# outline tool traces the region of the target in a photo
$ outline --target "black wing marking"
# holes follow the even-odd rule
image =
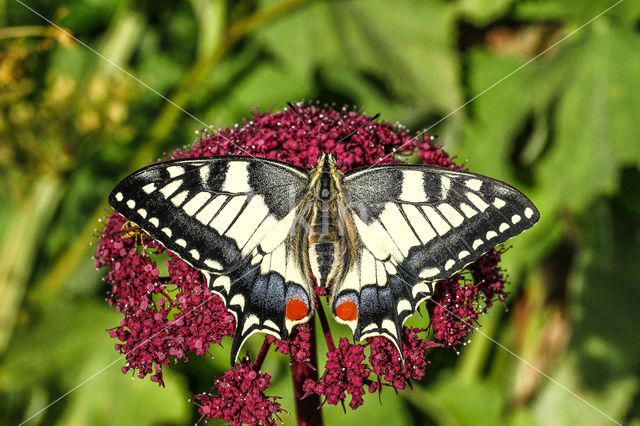
[[[109,204],[127,219],[137,225],[168,249],[204,274],[211,290],[220,295],[237,320],[237,331],[233,346],[232,363],[243,342],[254,332],[263,331],[285,339],[288,331],[284,315],[287,303],[294,295],[311,307],[309,285],[291,266],[274,268],[259,260],[276,252],[287,259],[291,257],[287,250],[282,248],[291,233],[296,217],[296,209],[308,187],[308,175],[304,169],[271,160],[232,156],[178,160],[155,164],[138,170],[120,182],[109,196]],[[273,311],[266,308],[279,304],[280,309]],[[312,312],[309,307],[309,315],[297,322],[304,322]],[[300,296],[293,288],[300,288]]]
[[[343,189],[361,245],[358,260],[347,274],[344,281],[336,287],[333,305],[334,313],[339,321],[350,325],[357,339],[378,335],[390,338],[401,350],[401,325],[417,308],[420,303],[432,295],[434,282],[451,276],[492,248],[534,225],[539,218],[539,212],[527,197],[513,187],[491,178],[467,172],[428,166],[410,165],[392,165],[375,167],[347,172],[343,181]],[[338,307],[345,301],[355,301],[358,305],[358,319],[353,321],[340,321]],[[385,270],[373,279],[371,270],[381,271],[381,264]]]

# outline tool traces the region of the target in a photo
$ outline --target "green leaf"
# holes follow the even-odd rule
[[[569,2],[561,2],[554,0],[526,0],[515,2],[515,15],[521,19],[526,20],[552,20],[569,21],[576,26],[582,25],[612,7],[612,8],[597,19],[611,22],[618,26],[625,25],[632,28],[640,15],[640,3],[625,1],[619,2],[616,0],[576,0]]]
[[[310,6],[284,16],[257,32],[256,39],[260,41],[269,60],[263,60],[256,64],[233,91],[234,103],[249,109],[254,106],[256,93],[260,93],[261,104],[279,106],[288,99],[297,100],[301,95],[344,103],[356,102],[365,106],[367,111],[384,111],[385,116],[395,119],[402,118],[399,110],[416,118],[433,111],[448,112],[460,103],[460,95],[456,76],[458,72],[453,45],[454,24],[451,6],[436,2],[394,3],[376,1],[372,2],[317,2]],[[425,16],[424,20],[411,19],[416,16]]]
[[[469,159],[468,168],[473,171],[513,183],[514,172],[509,160],[513,147],[513,141],[531,107],[522,96],[522,89],[526,81],[526,73],[518,72],[512,74],[524,61],[514,57],[495,55],[479,49],[474,49],[470,55],[470,75],[469,80],[472,96],[478,96],[467,108],[466,112],[470,117],[463,130],[463,137],[459,148],[454,146],[453,152],[464,160]],[[509,77],[498,83],[502,79],[509,75]]]
[[[437,382],[427,390],[416,388],[412,391],[403,391],[402,395],[412,402],[415,407],[435,419],[438,424],[455,425],[494,425],[502,423],[502,412],[505,404],[505,400],[498,387],[486,381],[467,381],[449,374],[441,374]]]
[[[561,204],[568,210],[579,211],[600,194],[611,194],[618,188],[619,169],[626,163],[640,164],[640,144],[631,142],[634,137],[633,123],[640,114],[640,101],[635,94],[640,91],[640,73],[628,72],[634,69],[640,70],[640,58],[626,53],[640,49],[640,39],[635,35],[613,30],[593,33],[578,46],[581,53],[577,56],[570,52],[574,61],[573,67],[569,68],[561,61],[554,61],[538,73],[541,81],[549,74],[561,75],[568,83],[560,97],[554,118],[555,137],[547,154],[536,169],[536,174],[541,184],[542,191],[553,197],[549,202]]]
[[[11,351],[7,353],[0,368],[0,390],[3,394],[28,395],[35,399],[24,414],[25,419],[62,395],[87,380],[84,384],[42,414],[40,418],[58,424],[110,424],[115,423],[156,424],[161,421],[183,423],[190,418],[191,410],[184,381],[165,369],[167,388],[162,388],[148,379],[132,381],[130,377],[123,375],[120,370],[125,361],[113,348],[114,340],[107,335],[106,329],[118,324],[119,317],[107,305],[60,299],[48,299],[36,311],[29,324],[14,334]],[[21,419],[5,419],[8,423],[15,424]]]
[[[602,200],[594,204],[580,218],[579,225],[583,241],[571,279],[571,294],[575,302],[572,306],[571,314],[574,325],[572,347],[580,356],[581,372],[585,384],[595,389],[600,389],[612,379],[627,376],[629,371],[637,371],[640,367],[637,355],[640,351],[640,328],[633,326],[637,321],[637,308],[640,304],[640,265],[637,260],[637,249],[640,245],[640,207],[637,201],[637,188],[640,183],[640,172],[636,169],[627,169],[624,174],[622,192],[617,198],[609,202]],[[637,202],[631,204],[627,199],[635,197]]]
[[[463,16],[478,26],[485,26],[492,22],[491,21],[499,19],[511,6],[514,2],[511,0],[501,0],[497,1],[487,0],[461,0],[458,4],[458,9]]]

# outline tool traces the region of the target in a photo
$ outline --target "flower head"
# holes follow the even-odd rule
[[[226,420],[234,425],[249,424],[266,424],[271,425],[276,423],[276,419],[280,420],[278,414],[284,412],[277,397],[269,397],[264,394],[270,383],[270,375],[256,371],[248,358],[244,359],[220,378],[216,379],[212,393],[197,394],[193,398],[201,416],[200,420],[213,418]]]
[[[365,362],[364,345],[350,344],[346,338],[341,338],[338,347],[328,351],[324,374],[318,382],[308,379],[303,386],[307,394],[314,393],[326,396],[325,402],[334,405],[345,400],[347,394],[352,395],[350,406],[353,410],[363,404],[364,387],[371,372],[371,367]]]
[[[158,266],[151,256],[163,253],[164,249],[149,238],[143,239],[147,249],[139,252],[135,238],[124,238],[120,231],[126,220],[115,212],[107,222],[95,255],[97,266],[109,269],[105,280],[110,286],[108,302],[123,316],[122,322],[108,333],[118,340],[115,349],[126,355],[127,362],[122,372],[133,370],[140,378],[151,374],[151,380],[163,385],[162,369],[177,360],[188,361],[190,356],[208,353],[212,344],[219,344],[224,336],[234,335],[235,321],[220,299],[209,291],[201,274],[172,253],[168,253],[168,276],[161,276]],[[393,343],[382,337],[375,337],[358,344],[341,338],[336,348],[327,320],[320,318],[329,349],[322,378],[308,377],[300,386],[309,398],[321,397],[329,404],[343,403],[349,396],[352,410],[362,405],[365,392],[380,391],[384,385],[399,391],[425,374],[428,349],[444,345],[455,347],[465,342],[478,317],[488,309],[495,299],[504,300],[504,281],[498,268],[499,252],[491,251],[468,267],[470,274],[456,275],[435,285],[435,293],[427,305],[430,323],[423,329],[403,328],[402,358]],[[343,142],[343,137],[367,122],[368,117],[357,111],[313,104],[296,106],[305,125],[293,111],[255,112],[252,118],[230,129],[221,129],[215,133],[205,131],[189,150],[178,149],[171,155],[172,159],[234,154],[275,159],[308,168],[313,167],[320,152],[332,152],[343,171],[364,166],[397,162],[415,150],[424,164],[460,169],[441,148],[435,145],[432,137],[412,137],[403,126],[380,122],[371,122]],[[215,382],[216,395],[201,394],[194,397],[204,418],[221,418],[231,422],[270,423],[282,410],[275,397],[264,396],[271,376],[258,372],[266,350],[260,353],[253,364],[246,358]],[[313,318],[310,323],[298,326],[287,341],[281,342],[267,335],[264,349],[273,343],[281,354],[290,354],[292,364],[306,363],[318,370],[310,337],[314,332]],[[318,299],[326,298],[325,288],[314,287]]]

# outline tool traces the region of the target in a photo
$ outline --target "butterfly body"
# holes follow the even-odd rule
[[[309,194],[309,205],[302,208],[308,211],[303,225],[308,225],[308,250],[309,264],[312,274],[317,280],[319,285],[331,289],[334,283],[339,281],[343,278],[344,272],[350,265],[351,256],[348,251],[354,245],[353,234],[348,232],[346,228],[351,225],[345,221],[346,215],[341,213],[345,210],[345,204],[341,189],[343,175],[337,167],[335,157],[329,154],[322,154],[318,159],[316,167],[309,172],[310,189]]]
[[[332,312],[337,321],[350,326],[357,340],[375,336],[386,336],[401,350],[402,324],[433,291],[433,284],[457,272],[489,250],[533,225],[540,216],[535,206],[519,191],[500,181],[464,171],[417,165],[383,165],[341,173],[332,154],[321,154],[315,167],[310,171],[278,161],[249,157],[227,156],[176,160],[152,165],[135,172],[118,184],[109,197],[110,204],[120,213],[203,274],[211,291],[219,295],[236,319],[236,333],[231,351],[232,362],[248,337],[257,332],[267,333],[285,340],[295,325],[309,321],[315,310],[314,282],[328,290]]]

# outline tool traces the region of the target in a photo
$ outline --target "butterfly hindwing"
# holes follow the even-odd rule
[[[360,340],[379,335],[387,337],[401,350],[402,326],[404,322],[415,310],[420,302],[432,294],[432,285],[429,281],[421,287],[415,286],[415,280],[399,267],[393,257],[377,258],[360,240],[354,262],[343,280],[335,289],[332,306],[333,314],[339,322],[349,325],[353,332],[355,340]]]
[[[108,198],[111,206],[128,220],[134,223],[171,251],[203,273],[212,291],[220,295],[238,321],[232,363],[243,342],[254,332],[262,331],[285,339],[292,324],[285,318],[288,302],[294,298],[307,306],[307,313],[296,322],[305,322],[312,313],[311,293],[307,283],[303,278],[299,262],[292,262],[293,256],[288,244],[296,218],[296,210],[309,184],[306,170],[280,162],[246,157],[223,156],[215,157],[169,161],[148,166],[130,175],[119,183]],[[305,309],[298,307],[297,316]]]
[[[540,218],[537,209],[520,191],[502,182],[483,176],[463,171],[418,165],[392,165],[351,171],[345,174],[343,190],[360,242],[359,254],[342,284],[335,289],[334,312],[339,319],[338,306],[344,297],[350,296],[358,305],[358,319],[350,324],[357,339],[379,334],[391,338],[401,349],[399,333],[404,320],[413,313],[421,301],[431,296],[434,282],[451,276],[492,248],[531,227]]]

